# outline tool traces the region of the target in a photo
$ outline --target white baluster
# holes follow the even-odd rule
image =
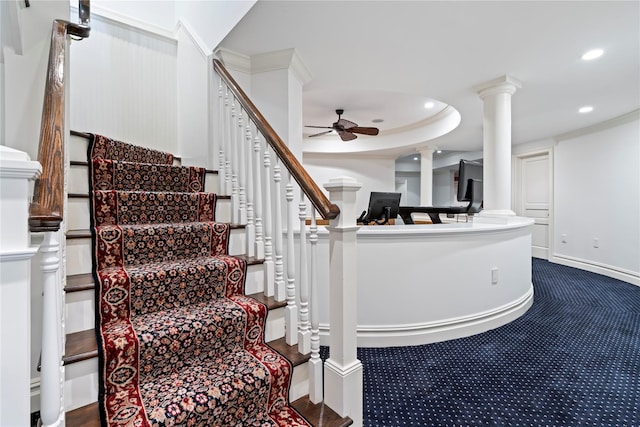
[[[237,116],[237,126],[238,126],[236,134],[237,138],[235,142],[237,149],[238,188],[238,194],[239,200],[238,209],[238,223],[244,225],[247,223],[246,204],[246,161],[244,144],[245,140],[244,123],[244,110],[239,106]]]
[[[254,207],[254,181],[253,176],[254,174],[253,167],[259,168],[258,164],[252,165],[253,150],[252,149],[252,141],[251,120],[247,114],[245,133],[245,144],[247,151],[245,155],[246,162],[245,166],[246,178],[246,225],[245,229],[246,241],[246,248],[247,256],[251,257],[255,257],[255,230]]]
[[[298,333],[298,351],[302,354],[308,354],[310,351],[310,340],[311,334],[309,320],[309,285],[307,263],[306,217],[306,205],[304,192],[300,190],[299,216],[300,222],[300,234],[299,273],[299,296],[300,302],[299,315],[300,321]]]
[[[235,97],[232,97],[231,104],[231,121],[230,119],[231,135],[230,141],[231,147],[231,203],[232,215],[231,222],[234,224],[239,224],[240,218],[240,204],[238,186],[238,174],[237,176],[238,167],[237,120],[236,101]]]
[[[294,226],[294,219],[293,192],[292,177],[288,173],[288,181],[286,186],[287,218],[287,278],[286,295],[287,305],[285,309],[285,338],[288,345],[295,345],[298,341],[298,309],[296,303],[295,272]]]
[[[265,291],[265,296],[274,296],[275,292],[275,284],[274,280],[275,276],[274,269],[272,237],[273,231],[271,189],[271,164],[269,147],[265,140],[264,157],[264,171],[263,186],[264,196],[264,243],[265,259],[264,263]]]
[[[62,327],[59,316],[59,299],[56,293],[61,286],[58,282],[60,281],[59,269],[60,265],[58,232],[46,232],[40,249],[42,253],[41,268],[43,275],[42,341],[40,392],[40,409],[42,424],[45,427],[60,425],[63,416],[62,403],[61,374],[65,371],[62,362],[62,353],[60,346]]]
[[[222,80],[218,75],[218,106],[219,108],[218,113],[219,119],[217,128],[218,140],[218,147],[219,151],[218,156],[218,193],[221,195],[226,195],[225,178],[226,178],[225,151],[225,134],[224,130],[225,122],[225,107]]]
[[[254,183],[255,226],[255,257],[258,259],[265,259],[265,249],[263,237],[263,229],[262,220],[263,216],[262,193],[262,174],[260,173],[261,149],[259,132],[256,125],[254,139],[253,141],[254,163],[256,170],[253,175]]]
[[[231,130],[232,126],[231,121],[228,87],[225,85],[224,112],[224,117],[223,121],[224,131],[225,163],[225,176],[224,195],[231,195],[232,191],[232,183],[231,160],[232,147],[231,140]]]
[[[284,301],[286,298],[286,292],[284,278],[283,251],[282,206],[283,200],[281,194],[281,172],[280,161],[276,154],[275,159],[274,172],[273,176],[274,180],[274,238],[275,260],[275,293],[274,297],[276,301]]]
[[[311,356],[309,362],[309,398],[311,402],[315,404],[320,403],[323,399],[323,365],[320,354],[319,319],[317,279],[317,244],[318,238],[315,214],[315,209],[311,208],[311,220],[309,240],[310,244],[310,323],[311,329],[310,344]]]

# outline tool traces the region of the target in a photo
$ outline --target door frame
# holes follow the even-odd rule
[[[547,233],[548,248],[547,259],[551,259],[554,252],[554,195],[553,191],[554,187],[554,170],[553,147],[550,147],[542,149],[515,154],[512,158],[513,173],[512,174],[512,208],[518,216],[524,212],[523,187],[524,183],[522,178],[523,168],[523,160],[544,155],[548,155],[549,167],[548,185],[549,203],[549,221]]]

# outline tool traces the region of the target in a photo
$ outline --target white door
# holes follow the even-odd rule
[[[526,217],[533,218],[535,221],[532,231],[532,256],[545,259],[549,259],[549,236],[551,188],[550,159],[548,152],[520,158],[520,180],[521,184],[520,188],[521,192],[519,199],[520,203],[518,215]]]

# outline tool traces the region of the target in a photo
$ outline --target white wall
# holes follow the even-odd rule
[[[580,133],[563,137],[554,149],[554,213],[553,260],[558,262],[584,264],[629,274],[640,279],[640,115],[636,112],[626,117]],[[598,248],[594,248],[594,239],[599,239]]]
[[[118,139],[175,153],[177,152],[177,127],[176,123],[177,107],[177,44],[175,40],[98,17],[93,15],[90,38],[72,44],[71,80],[71,128],[78,131],[98,133]]]
[[[359,212],[367,209],[370,191],[395,192],[395,162],[393,158],[370,157],[363,158],[357,156],[341,155],[337,156],[323,155],[311,155],[305,154],[303,164],[310,175],[323,190],[328,195],[323,185],[333,178],[341,176],[350,176],[363,185],[356,195],[356,207]]]
[[[36,159],[37,155],[45,80],[53,19],[69,19],[69,3],[65,1],[36,1],[31,1],[31,7],[25,8],[23,2],[2,2],[3,14],[3,43],[4,68],[2,78],[3,96],[1,144],[27,152],[32,159]],[[4,26],[8,20],[13,20],[10,25],[12,34],[7,34],[7,30]],[[8,16],[11,7],[16,7],[12,16]],[[10,41],[10,45],[4,44]]]
[[[177,121],[178,153],[181,157],[183,164],[194,165],[210,168],[214,166],[210,162],[213,149],[209,143],[209,118],[213,116],[212,107],[209,96],[209,68],[211,64],[206,53],[194,40],[195,35],[186,26],[180,26],[177,33],[178,45],[176,62],[177,70]]]

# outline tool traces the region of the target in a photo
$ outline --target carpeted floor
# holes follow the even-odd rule
[[[427,345],[401,348],[359,348],[358,356],[364,365],[364,420],[367,427],[395,426],[640,426],[640,288],[614,279],[533,258],[532,273],[536,301],[527,313],[512,323],[488,332],[471,337]]]

